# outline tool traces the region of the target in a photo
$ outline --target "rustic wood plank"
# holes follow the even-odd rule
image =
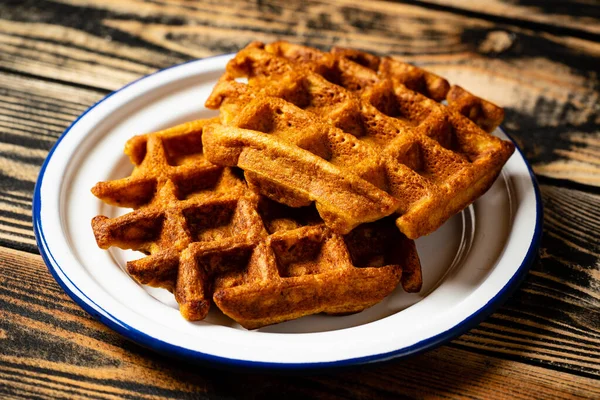
[[[270,396],[300,398],[318,395],[323,398],[396,398],[400,396],[448,398],[457,396],[488,399],[509,397],[519,399],[591,398],[600,396],[600,388],[594,379],[498,358],[475,354],[458,348],[446,346],[409,359],[362,367],[356,370],[309,374],[300,376],[279,376],[266,373],[225,372],[178,362],[155,354],[123,339],[87,315],[65,295],[47,271],[39,256],[8,249],[0,249],[0,345],[3,350],[0,354],[0,393],[14,396],[48,398],[77,396],[99,398],[224,398],[239,397],[262,398]],[[459,338],[455,343],[460,343],[473,336],[472,332]]]
[[[600,33],[600,8],[596,2],[587,0],[555,1],[544,2],[528,0],[523,1],[489,0],[484,2],[476,0],[427,0],[423,1],[417,0],[417,3],[427,6],[433,4],[447,7],[451,10],[461,10],[479,13],[484,17],[488,16],[514,19],[515,23],[523,21],[532,22],[559,27],[568,28],[598,34]]]
[[[554,157],[549,157],[551,161],[543,161],[535,164],[535,172],[540,175],[563,179],[567,179],[594,186],[600,186],[600,132],[597,126],[589,126],[589,131],[587,132],[577,129],[567,134],[563,134],[561,138],[561,144],[552,149],[547,145],[544,151],[553,153]]]
[[[107,90],[114,90],[139,77],[155,71],[158,67],[181,62],[181,58],[167,58],[159,52],[152,52],[139,47],[133,48],[122,43],[112,43],[110,36],[98,37],[86,32],[63,26],[41,23],[28,23],[3,20],[0,35],[0,49],[4,54],[0,62],[0,66],[12,70],[68,82],[72,82]]]
[[[299,4],[290,2],[240,3],[229,0],[193,3],[177,1],[145,2],[139,0],[121,1],[64,0],[59,3],[41,1],[14,8],[0,7],[0,46],[5,56],[0,58],[0,68],[106,90],[114,90],[144,74],[185,60],[238,50],[251,40],[285,39],[326,48],[332,45],[351,46],[383,54],[396,54],[409,61],[421,64],[476,93],[506,107],[507,115],[504,127],[520,144],[538,174],[598,187],[600,172],[598,153],[600,102],[597,61],[600,56],[600,42],[555,34],[511,25],[498,25],[484,19],[462,16],[418,6],[385,2],[365,2],[358,5],[342,0],[332,2],[312,1]]]
[[[101,98],[106,92],[75,88],[68,85],[27,78],[12,74],[0,73],[0,245],[8,246],[34,252],[36,248],[32,230],[31,217],[31,205],[34,186],[40,168],[49,150],[60,135],[78,115]]]

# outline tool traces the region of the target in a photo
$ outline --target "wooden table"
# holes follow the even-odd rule
[[[583,0],[553,2],[541,7],[530,1],[407,1],[403,3],[358,1],[263,1],[239,3],[232,0],[212,0],[207,2],[118,0],[72,0],[38,1],[1,1],[0,7],[0,396],[23,398],[89,397],[98,398],[223,398],[246,397],[306,398],[455,397],[484,398],[600,398],[600,24],[600,7]],[[411,62],[427,65],[431,70],[507,108],[504,129],[515,138],[538,176],[545,208],[544,231],[540,253],[520,289],[499,310],[474,329],[439,348],[410,358],[346,371],[280,376],[263,373],[235,373],[194,366],[157,355],[120,337],[87,315],[59,288],[38,256],[31,225],[31,199],[38,171],[49,149],[67,126],[88,107],[112,91],[137,78],[161,68],[196,58],[236,51],[252,40],[272,41],[279,38],[326,48],[334,44],[359,48],[383,54],[396,54]]]

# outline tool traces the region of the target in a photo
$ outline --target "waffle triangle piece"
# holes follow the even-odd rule
[[[252,190],[292,207],[314,203],[325,223],[336,232],[344,234],[363,223],[374,221],[387,215],[397,215],[396,224],[405,235],[413,239],[433,232],[449,218],[467,206],[489,188],[514,150],[514,146],[487,133],[497,125],[503,114],[500,108],[457,87],[450,87],[443,79],[425,71],[390,59],[382,59],[363,53],[340,50],[333,53],[324,53],[312,48],[279,42],[269,45],[254,42],[234,57],[206,103],[207,107],[221,109],[221,123],[208,125],[203,139],[207,158],[218,165],[242,167]],[[450,106],[445,106],[435,101],[446,95]],[[247,84],[235,81],[240,77],[248,78]],[[407,88],[406,84],[425,94],[421,94]]]
[[[345,235],[337,234],[327,227],[312,207],[291,208],[257,195],[248,186],[237,170],[212,164],[204,157],[201,138],[205,127],[217,120],[199,120],[158,132],[134,137],[127,142],[125,151],[135,167],[130,177],[99,183],[92,189],[93,194],[108,204],[135,209],[119,217],[98,216],[93,219],[92,226],[98,245],[104,249],[114,246],[143,252],[147,256],[127,263],[127,272],[140,283],[173,291],[182,315],[192,321],[204,319],[213,301],[227,315],[249,330],[319,312],[338,314],[358,312],[377,303],[394,290],[400,280],[406,291],[420,291],[421,271],[414,243],[398,232],[392,219],[382,219],[370,224],[364,224]]]

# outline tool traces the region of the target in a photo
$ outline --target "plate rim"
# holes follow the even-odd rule
[[[543,209],[539,187],[532,169],[515,140],[500,127],[501,131],[512,141],[529,174],[535,197],[535,225],[528,249],[520,265],[500,290],[481,307],[449,329],[405,347],[388,352],[338,360],[318,362],[273,362],[238,359],[219,356],[194,350],[161,340],[135,328],[113,316],[97,304],[74,284],[55,259],[45,239],[41,219],[41,188],[47,167],[55,151],[69,132],[83,117],[112,96],[141,81],[164,71],[179,67],[183,65],[221,57],[231,57],[230,53],[192,60],[165,68],[139,78],[108,94],[80,114],[64,131],[50,150],[40,170],[35,186],[32,207],[33,230],[40,254],[50,273],[63,290],[77,304],[89,314],[109,328],[124,337],[142,346],[168,356],[193,361],[200,364],[242,369],[253,368],[272,370],[276,369],[297,370],[345,367],[388,360],[418,354],[449,341],[471,329],[495,311],[518,286],[525,276],[537,254],[542,234]],[[70,288],[59,274],[57,268],[76,290]]]

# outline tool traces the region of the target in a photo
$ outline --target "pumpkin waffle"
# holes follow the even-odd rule
[[[361,224],[392,214],[398,215],[396,225],[408,237],[413,239],[433,232],[450,217],[467,206],[489,188],[514,150],[514,146],[489,134],[452,106],[445,106],[426,96],[409,89],[398,79],[387,78],[374,71],[375,61],[365,66],[351,60],[347,53],[333,54],[279,42],[271,45],[251,44],[233,58],[206,103],[207,107],[221,110],[221,123],[208,125],[203,139],[207,158],[216,164],[241,167],[252,190],[292,207],[314,203],[325,223],[336,232],[344,234]],[[431,86],[426,92],[437,98],[434,88],[444,87],[434,77],[423,80]],[[493,121],[473,113],[489,127]],[[454,96],[475,97],[457,89]],[[247,84],[235,80],[240,77],[248,78]]]
[[[419,291],[421,283],[420,266],[414,243],[398,232],[392,219],[383,219],[371,224],[364,224],[346,235],[336,234],[323,223],[314,207],[291,208],[257,195],[249,189],[239,170],[214,165],[204,158],[201,138],[206,125],[216,120],[201,120],[187,123],[163,131],[134,137],[127,142],[125,151],[134,166],[132,174],[125,178],[96,184],[92,193],[108,204],[135,209],[124,215],[112,218],[97,215],[91,223],[99,247],[106,249],[112,246],[140,251],[147,256],[127,263],[127,272],[141,284],[165,288],[173,292],[184,317],[191,321],[205,319],[212,301],[227,315],[249,330],[315,313],[346,314],[360,311],[375,304],[392,292],[400,281],[407,291]]]
[[[376,72],[377,79],[388,79],[409,89],[424,95],[436,101],[446,100],[450,109],[458,112],[470,119],[487,132],[491,132],[504,120],[504,112],[502,108],[486,100],[474,95],[457,85],[450,85],[447,80],[429,71],[391,57],[380,57],[364,52],[353,49],[334,47],[329,54],[310,47],[293,44],[283,41],[279,41],[267,45],[257,42],[252,43],[249,47],[263,48],[269,52],[296,62],[310,63],[315,70],[327,78],[333,78],[335,83],[340,82],[346,89],[359,90],[366,84],[368,85],[376,80],[373,75],[365,71],[364,67]]]

